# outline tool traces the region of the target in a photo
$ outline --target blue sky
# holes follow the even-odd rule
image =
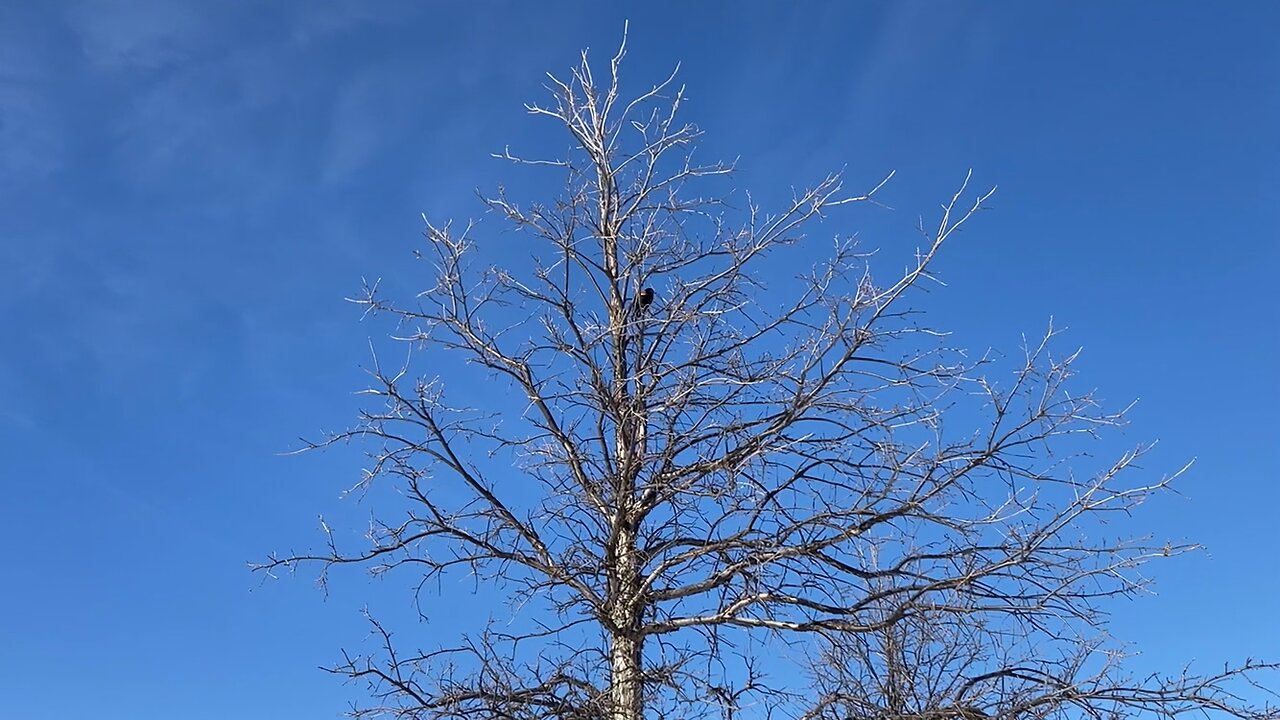
[[[358,522],[365,510],[337,500],[360,466],[354,453],[281,457],[302,436],[348,424],[370,337],[381,332],[344,301],[367,276],[408,292],[422,279],[410,261],[424,212],[438,219],[479,214],[474,188],[544,189],[488,153],[563,142],[549,126],[525,115],[521,103],[542,98],[543,71],[565,71],[583,45],[610,52],[629,17],[632,90],[648,86],[681,60],[690,98],[686,116],[707,130],[702,157],[741,158],[734,184],[770,200],[842,166],[857,187],[898,171],[882,199],[896,209],[833,218],[831,233],[867,229],[869,244],[912,243],[916,214],[929,214],[972,166],[978,185],[1000,185],[994,204],[949,250],[940,267],[949,287],[929,297],[934,319],[967,346],[1015,349],[1021,333],[1037,334],[1051,317],[1071,329],[1063,343],[1085,346],[1082,381],[1118,407],[1141,397],[1129,428],[1098,452],[1160,438],[1147,469],[1158,474],[1198,457],[1178,496],[1156,502],[1135,520],[1137,530],[1208,545],[1209,554],[1159,565],[1158,597],[1116,607],[1117,631],[1145,648],[1155,667],[1280,654],[1273,598],[1280,596],[1274,509],[1280,502],[1280,319],[1275,287],[1280,257],[1280,9],[1275,3],[650,3],[604,8],[602,3],[383,3],[10,0],[0,5],[0,451],[0,544],[7,558],[0,601],[0,715],[21,719],[332,718],[359,692],[315,669],[363,640],[360,606],[403,610],[408,601],[394,584],[341,574],[328,600],[304,577],[263,584],[245,562],[318,542],[318,513]],[[428,644],[437,626],[405,627]],[[499,224],[482,225],[500,243]]]

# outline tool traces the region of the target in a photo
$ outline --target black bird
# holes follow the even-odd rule
[[[643,310],[649,307],[652,303],[654,299],[654,290],[651,288],[644,288],[637,301],[639,309]]]

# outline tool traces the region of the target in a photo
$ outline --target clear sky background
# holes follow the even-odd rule
[[[768,201],[841,166],[857,188],[898,170],[882,199],[896,211],[857,209],[822,226],[834,234],[871,226],[870,244],[909,246],[917,213],[930,214],[972,166],[978,186],[1000,185],[994,204],[946,253],[932,319],[968,347],[1016,349],[1021,333],[1037,334],[1051,316],[1070,329],[1061,346],[1085,346],[1081,389],[1093,387],[1116,408],[1141,397],[1129,429],[1097,448],[1103,454],[1158,437],[1162,444],[1145,467],[1154,475],[1199,459],[1174,496],[1135,517],[1135,531],[1206,543],[1209,553],[1158,565],[1158,596],[1116,606],[1117,632],[1142,647],[1152,668],[1280,655],[1280,552],[1274,510],[1280,502],[1280,355],[1277,289],[1280,248],[1280,3],[920,3],[596,2],[381,3],[7,0],[0,4],[0,339],[0,717],[27,720],[333,718],[359,691],[315,669],[364,639],[361,605],[401,612],[409,603],[394,584],[341,573],[328,600],[304,577],[265,582],[245,567],[268,552],[316,545],[320,512],[358,527],[364,509],[337,500],[360,466],[355,452],[282,458],[299,436],[344,426],[353,418],[369,338],[382,332],[345,301],[367,276],[408,292],[419,284],[420,212],[441,220],[479,214],[476,187],[542,193],[536,177],[487,156],[495,150],[564,145],[547,123],[525,116],[521,103],[543,99],[543,71],[564,72],[584,45],[606,58],[631,18],[628,77],[640,91],[682,61],[688,117],[707,131],[701,157],[742,158],[735,184]],[[401,628],[422,645],[450,627],[444,621]],[[498,246],[517,241],[491,219],[480,228]]]

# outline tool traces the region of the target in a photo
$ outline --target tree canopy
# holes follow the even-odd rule
[[[837,237],[828,256],[816,264],[797,263],[796,249],[814,243],[813,222],[874,201],[883,183],[852,193],[840,173],[824,177],[773,211],[701,193],[709,179],[731,173],[731,165],[694,161],[698,129],[680,119],[684,90],[673,75],[635,98],[622,94],[620,49],[599,78],[585,57],[565,80],[551,78],[551,103],[527,106],[531,114],[564,127],[573,147],[562,158],[528,158],[508,150],[499,157],[562,178],[558,196],[527,202],[496,192],[484,204],[535,243],[531,266],[488,264],[472,227],[428,223],[422,256],[435,272],[431,285],[406,303],[369,286],[357,302],[398,322],[397,337],[433,366],[452,361],[475,364],[512,392],[499,407],[470,405],[468,392],[403,366],[374,365],[359,424],[308,447],[356,440],[371,452],[364,484],[394,483],[404,503],[375,522],[365,547],[347,548],[332,535],[323,551],[270,558],[261,569],[355,565],[432,581],[468,573],[491,586],[494,621],[435,644],[399,643],[377,618],[378,652],[346,656],[333,672],[368,681],[374,701],[356,716],[420,718],[639,718],[708,717],[1055,719],[1218,714],[1250,720],[1279,717],[1274,707],[1257,704],[1269,665],[1247,661],[1219,672],[1135,675],[1107,626],[1106,602],[1144,591],[1147,563],[1193,549],[1127,534],[1129,513],[1175,479],[1135,468],[1146,445],[1101,464],[1085,459],[1089,439],[1124,421],[1074,384],[1076,352],[1058,353],[1053,329],[1025,344],[1012,368],[994,355],[964,353],[913,304],[944,247],[991,197],[963,182],[928,228],[911,265],[898,275],[873,274],[871,252],[848,234]],[[786,301],[768,284],[785,274]]]

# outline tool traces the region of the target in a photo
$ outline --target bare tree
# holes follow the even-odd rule
[[[356,717],[488,718],[799,717],[1068,717],[1209,711],[1255,720],[1276,714],[1230,694],[1233,683],[1271,668],[1250,663],[1209,676],[1182,675],[1129,682],[1105,635],[1104,600],[1142,592],[1146,562],[1192,549],[1104,534],[1100,521],[1123,518],[1173,478],[1130,482],[1142,446],[1097,469],[1079,460],[1084,439],[1123,420],[1069,387],[1076,355],[1051,352],[1052,330],[1027,346],[1003,383],[998,356],[971,357],[953,349],[910,306],[942,248],[992,195],[968,193],[968,181],[946,202],[907,270],[882,284],[872,279],[870,255],[851,240],[838,238],[827,258],[771,289],[760,275],[764,266],[791,267],[807,226],[840,207],[871,204],[877,190],[847,194],[841,175],[827,176],[774,213],[693,194],[732,169],[691,159],[698,131],[677,118],[685,95],[673,76],[632,100],[619,94],[620,49],[601,82],[584,59],[565,82],[552,77],[553,103],[527,109],[568,129],[573,147],[563,158],[540,160],[502,152],[513,164],[549,167],[564,178],[564,191],[551,203],[522,204],[499,192],[486,205],[539,244],[530,267],[481,267],[470,227],[427,224],[425,257],[434,265],[435,283],[408,305],[384,299],[373,286],[356,302],[398,320],[401,339],[436,364],[451,356],[475,364],[515,391],[508,407],[470,407],[429,378],[375,364],[360,424],[308,448],[356,439],[371,448],[371,463],[360,485],[393,482],[407,500],[400,515],[374,523],[366,545],[349,550],[333,531],[323,552],[269,558],[262,571],[318,564],[322,582],[335,564],[412,574],[424,584],[471,573],[504,600],[491,622],[438,649],[412,650],[372,617],[381,649],[347,657],[333,672],[368,681],[376,702]]]
[[[803,712],[806,719],[878,718],[888,720],[1015,718],[1022,720],[1061,718],[1094,718],[1098,720],[1136,716],[1171,718],[1185,714],[1275,718],[1275,709],[1250,705],[1250,700],[1275,695],[1259,683],[1258,674],[1273,671],[1275,666],[1246,659],[1242,665],[1199,676],[1185,667],[1175,674],[1137,676],[1125,667],[1129,655],[1103,633],[1078,632],[1069,636],[1048,636],[977,612],[965,614],[927,609],[869,633],[829,635],[824,638],[822,656],[812,663],[816,692]]]

